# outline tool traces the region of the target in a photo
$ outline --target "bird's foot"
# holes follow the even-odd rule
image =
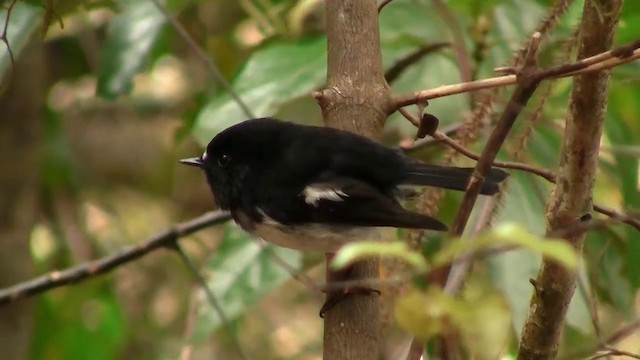
[[[337,304],[344,300],[347,296],[354,295],[370,295],[374,293],[381,296],[380,290],[369,287],[361,286],[355,286],[351,287],[348,287],[336,290],[323,290],[327,295],[327,299],[321,308],[319,312],[319,317],[324,318],[327,312],[334,308]]]

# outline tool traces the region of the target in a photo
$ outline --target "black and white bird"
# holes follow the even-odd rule
[[[405,209],[400,202],[407,192],[402,190],[407,186],[429,186],[464,191],[474,168],[448,167],[428,164],[408,158],[400,152],[353,133],[332,128],[300,125],[269,118],[246,120],[225,130],[212,139],[202,156],[180,160],[184,164],[196,166],[203,170],[219,207],[230,212],[233,218],[244,230],[275,244],[295,249],[334,252],[348,242],[375,239],[377,230],[382,227],[446,230],[447,226],[435,218]],[[509,174],[499,169],[491,169],[482,186],[481,194],[492,195],[498,191],[499,185]]]

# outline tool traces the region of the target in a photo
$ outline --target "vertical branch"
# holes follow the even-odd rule
[[[391,108],[391,95],[383,73],[380,47],[377,4],[375,0],[327,0],[326,10],[328,45],[328,59],[327,88],[313,94],[321,108],[326,125],[350,131],[372,138],[379,138],[385,120]],[[377,293],[347,296],[330,310],[325,317],[324,348],[324,359],[377,359],[379,351],[379,303]],[[352,280],[378,277],[378,261],[374,259],[355,264],[349,273]],[[327,282],[334,280],[334,274],[327,270]]]
[[[597,73],[575,76],[569,103],[563,146],[561,154],[557,183],[547,208],[548,229],[546,233],[555,233],[570,226],[584,215],[592,211],[592,192],[597,166],[597,160],[607,100],[609,71],[602,71]],[[538,275],[534,283],[535,290],[524,326],[518,352],[518,359],[550,359],[555,357],[567,309],[576,286],[576,272],[565,268],[549,259],[544,259]],[[622,0],[592,0],[585,1],[580,31],[578,56],[579,60],[607,50],[611,47],[621,10]],[[584,234],[573,234],[565,239],[577,249],[581,250]]]

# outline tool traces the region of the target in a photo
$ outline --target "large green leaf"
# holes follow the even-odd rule
[[[234,79],[232,85],[242,100],[248,105],[255,116],[265,116],[272,115],[279,106],[290,100],[307,94],[317,87],[324,81],[326,74],[326,42],[323,37],[289,43],[277,41],[266,45],[252,55]],[[195,136],[202,144],[206,144],[212,136],[224,129],[249,117],[228,93],[223,93],[215,97],[204,107],[196,118],[195,131]]]
[[[323,84],[326,77],[326,37],[320,37],[290,42],[275,40],[266,44],[252,54],[230,83],[255,116],[271,116],[284,104],[309,93]],[[393,65],[394,61],[414,50],[416,46],[431,42],[441,41],[440,23],[430,7],[411,1],[399,0],[386,7],[380,18],[380,27],[383,62],[386,67]],[[206,144],[217,132],[249,117],[229,94],[222,93],[213,97],[198,115],[194,129],[195,136],[202,144]],[[417,71],[402,77],[396,90],[416,90],[431,86],[457,82],[459,78],[452,62],[445,58],[439,58],[430,62],[422,63]],[[460,99],[453,98],[444,100],[437,105],[443,114],[449,111],[460,110]],[[433,71],[430,78],[424,70],[429,68]],[[434,78],[432,74],[444,74]]]
[[[293,268],[298,269],[301,265],[302,256],[300,252],[268,244],[262,246],[256,240],[233,224],[228,224],[223,241],[209,260],[207,266],[210,272],[208,283],[209,288],[217,299],[227,320],[233,320],[240,316],[252,305],[260,299],[268,292],[291,278],[291,274],[272,259],[272,254],[276,255]],[[200,304],[195,334],[195,338],[201,338],[223,325],[221,319],[215,309],[211,307],[203,296]]]
[[[19,1],[14,4],[9,21],[7,25],[7,39],[15,60],[16,59],[35,31],[38,30],[39,23],[37,19],[42,15],[42,8]],[[0,78],[12,67],[10,55],[6,48],[6,44],[1,43],[2,50],[0,50]],[[3,8],[0,12],[0,23],[3,29],[6,22],[7,11]]]
[[[132,78],[137,73],[147,60],[148,55],[166,20],[164,16],[150,0],[133,0],[126,2],[122,2],[122,12],[110,23],[105,44],[100,51],[100,60],[98,73],[97,94],[108,99],[112,99],[130,90],[132,86]]]

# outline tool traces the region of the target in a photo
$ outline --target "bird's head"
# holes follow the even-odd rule
[[[251,190],[251,182],[259,180],[261,170],[267,166],[264,155],[276,147],[278,135],[284,122],[266,118],[245,121],[226,129],[218,134],[211,140],[203,154],[199,157],[189,158],[180,160],[182,164],[198,167],[204,171],[210,187],[220,208],[224,210],[233,209],[240,206],[243,196],[242,192]]]

